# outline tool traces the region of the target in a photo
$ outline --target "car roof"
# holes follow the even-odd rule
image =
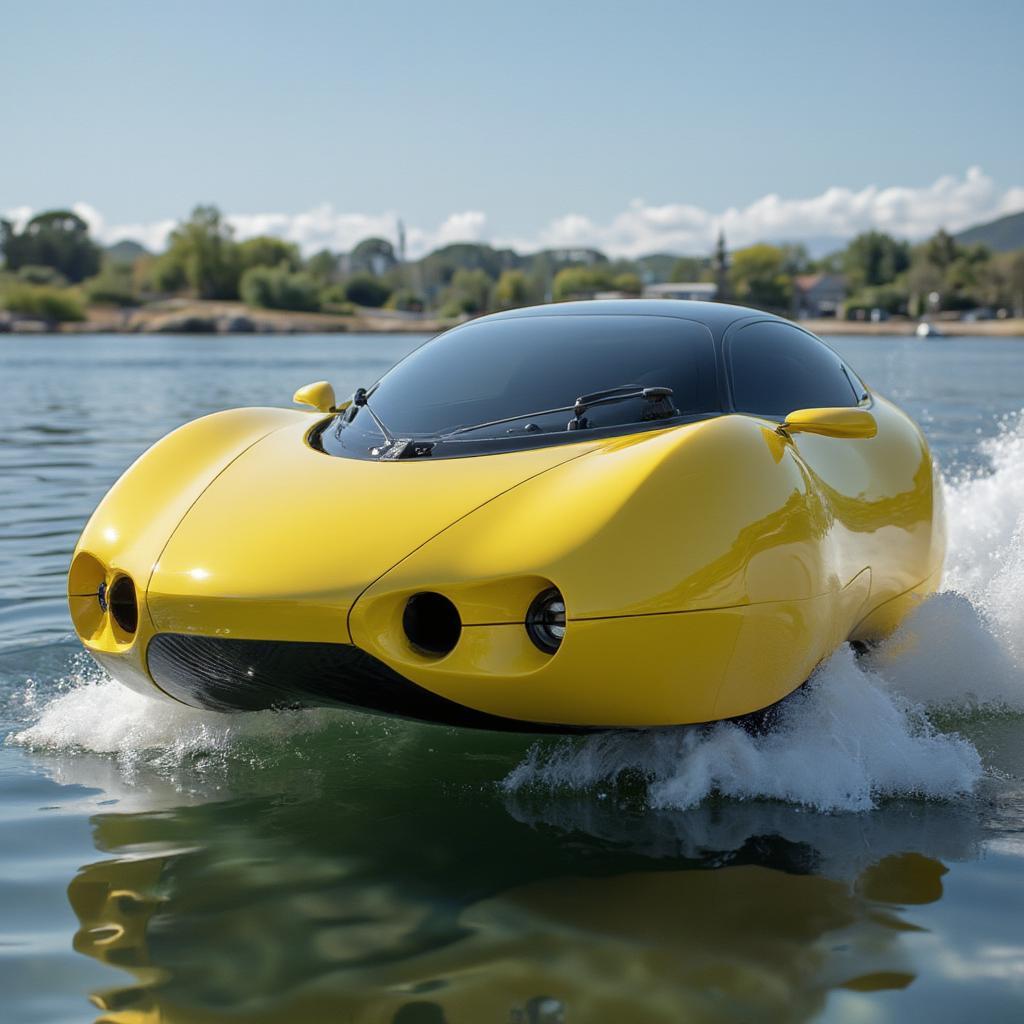
[[[782,320],[782,318],[747,307],[709,301],[687,300],[614,299],[574,301],[526,307],[494,313],[471,322],[520,318],[575,315],[600,316],[625,316],[630,317],[655,316],[689,320],[703,324],[710,329],[713,335],[720,337],[727,327],[737,321],[754,317],[761,319]]]

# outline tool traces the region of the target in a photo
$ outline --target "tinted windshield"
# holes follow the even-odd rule
[[[558,315],[475,322],[456,329],[428,342],[387,373],[370,395],[371,407],[396,437],[437,436],[477,424],[514,417],[528,417],[529,423],[508,422],[463,434],[466,439],[507,435],[525,430],[563,431],[570,416],[563,411],[543,417],[529,417],[538,411],[569,408],[578,396],[621,385],[664,386],[672,388],[672,402],[683,416],[719,410],[713,341],[706,327],[690,321],[654,316]],[[646,420],[649,404],[640,398],[595,408],[586,414],[593,428]]]
[[[797,409],[821,407],[846,407],[858,405],[864,393],[863,385],[857,390],[837,354],[813,336],[789,324],[767,321],[743,327],[728,342],[727,354],[732,381],[734,407],[739,411],[782,418]]]

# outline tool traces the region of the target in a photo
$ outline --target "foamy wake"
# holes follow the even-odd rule
[[[934,711],[1024,710],[1024,428],[1022,419],[982,446],[992,472],[947,484],[950,541],[945,590],[924,604],[884,646],[861,660],[842,648],[784,708],[776,729],[756,737],[733,725],[600,734],[581,740],[538,743],[502,783],[511,794],[557,790],[582,793],[640,781],[653,808],[690,808],[714,793],[737,799],[773,798],[822,810],[863,810],[890,796],[950,798],[972,792],[985,772],[981,758],[968,738],[935,727]],[[148,766],[175,766],[190,760],[246,757],[251,746],[295,745],[298,736],[339,721],[332,712],[264,713],[240,716],[205,713],[143,698],[85,667],[56,698],[37,702],[31,685],[24,691],[21,717],[33,723],[9,738],[13,743],[53,750],[82,749],[115,755],[126,768],[143,758]]]
[[[984,772],[981,757],[968,738],[936,729],[928,715],[937,711],[1024,711],[1024,419],[1019,419],[981,447],[991,464],[991,473],[946,483],[950,546],[943,592],[923,604],[890,640],[866,658],[856,659],[849,648],[840,649],[783,708],[777,729],[756,737],[731,724],[640,733],[611,733],[551,745],[539,744],[503,781],[508,792],[521,793],[531,789],[582,791],[642,780],[650,807],[683,809],[697,805],[713,793],[740,799],[779,799],[823,810],[863,810],[892,795],[947,799],[974,791]]]
[[[296,735],[324,729],[331,718],[329,711],[264,712],[236,715],[202,711],[137,694],[108,677],[83,653],[66,679],[58,696],[39,701],[36,688],[31,682],[21,694],[22,709],[20,717],[33,719],[32,724],[10,736],[10,742],[38,750],[87,750],[95,753],[115,755],[124,769],[131,769],[143,762],[150,768],[171,768],[199,760],[209,763],[230,756],[232,760],[245,759],[247,749],[295,740]]]

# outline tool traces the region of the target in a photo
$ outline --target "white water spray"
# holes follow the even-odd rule
[[[848,647],[840,650],[817,671],[807,686],[784,705],[778,728],[757,737],[732,724],[637,733],[610,733],[548,747],[540,743],[503,781],[509,793],[540,789],[574,791],[603,787],[638,776],[645,781],[649,806],[660,808],[691,808],[714,793],[738,799],[775,798],[827,811],[871,809],[879,799],[903,795],[948,799],[974,791],[985,770],[976,748],[963,736],[938,731],[929,720],[928,712],[1024,711],[1024,419],[982,445],[993,472],[946,485],[950,545],[943,591],[924,603],[879,650],[858,661]]]

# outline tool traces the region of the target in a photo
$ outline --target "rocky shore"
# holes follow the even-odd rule
[[[12,317],[0,321],[0,333],[129,334],[313,334],[336,333],[410,333],[435,334],[460,322],[427,315],[377,309],[361,309],[352,314],[294,312],[251,308],[242,303],[176,299],[132,309],[89,307],[86,320],[54,327],[37,319]],[[877,322],[828,318],[800,321],[801,325],[820,335],[914,336],[918,325],[917,320],[894,318]],[[1011,338],[1024,337],[1024,318],[969,321],[942,319],[936,322],[942,334],[948,336],[993,337]]]
[[[380,310],[364,310],[348,315],[255,309],[238,302],[172,300],[144,307],[117,309],[91,306],[84,321],[61,324],[56,330],[65,334],[270,334],[379,333],[436,333],[452,325],[452,321],[412,314]],[[15,333],[54,333],[55,327],[37,319],[12,317],[0,324],[0,330]]]

